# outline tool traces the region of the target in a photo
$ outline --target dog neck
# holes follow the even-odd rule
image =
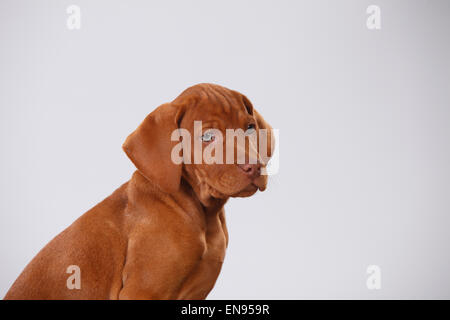
[[[215,212],[220,210],[224,205],[227,201],[229,197],[222,194],[214,190],[205,182],[200,179],[198,174],[193,173],[183,169],[182,177],[181,182],[181,188],[185,187],[184,188],[192,190],[192,194],[201,204],[207,212]]]
[[[128,184],[127,191],[129,200],[135,203],[142,202],[148,197],[156,197],[161,199],[164,201],[174,201],[181,207],[187,211],[189,211],[189,207],[194,206],[201,209],[206,214],[217,214],[222,209],[228,198],[223,199],[215,198],[204,190],[200,184],[193,182],[185,175],[182,176],[180,184],[179,190],[170,194],[163,191],[153,182],[142,175],[139,171],[135,171]]]

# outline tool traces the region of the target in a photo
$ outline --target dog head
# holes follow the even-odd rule
[[[170,193],[176,192],[179,188],[181,179],[184,178],[193,188],[201,199],[214,198],[225,199],[229,197],[243,197],[252,195],[258,190],[265,191],[268,176],[263,174],[268,161],[272,155],[274,145],[272,128],[253,107],[250,101],[241,93],[213,84],[199,84],[187,89],[171,102],[160,106],[147,116],[137,129],[125,141],[123,149],[142,175],[158,185],[161,190]]]

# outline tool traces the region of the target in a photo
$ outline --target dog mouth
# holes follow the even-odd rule
[[[261,175],[253,179],[245,178],[242,180],[232,176],[223,176],[219,181],[223,183],[216,184],[208,179],[204,179],[203,183],[207,186],[208,192],[212,197],[216,198],[225,199],[229,197],[246,197],[250,196],[254,194],[258,191],[265,191],[267,184],[267,176]]]
[[[222,190],[220,190],[211,184],[207,182],[206,184],[208,187],[210,195],[214,197],[215,198],[224,199],[230,197],[246,197],[250,196],[254,194],[259,190],[263,191],[266,188],[253,181],[248,184],[242,189],[236,192],[226,192]]]
[[[261,175],[259,176],[250,183],[252,184],[259,189],[260,192],[265,191],[265,190],[267,186],[267,176]]]
[[[251,196],[257,192],[259,188],[258,186],[253,183],[250,183],[250,184],[240,191],[230,196],[233,197],[247,197]]]

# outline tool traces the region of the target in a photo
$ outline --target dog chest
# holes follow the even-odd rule
[[[220,219],[213,219],[207,222],[207,227],[204,234],[205,251],[197,263],[184,281],[178,297],[180,299],[204,299],[212,289],[218,277],[224,260],[227,242],[225,226],[221,223]]]

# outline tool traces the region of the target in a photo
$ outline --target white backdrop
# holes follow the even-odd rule
[[[450,217],[450,26],[448,1],[331,1],[91,1],[81,0],[45,1],[1,0],[0,5],[0,195],[0,293],[2,297],[23,268],[48,241],[128,179],[135,169],[120,148],[125,138],[155,107],[176,97],[184,88],[200,82],[214,82],[245,93],[272,126],[280,130],[280,172],[271,178],[267,191],[246,199],[231,199],[226,207],[230,241],[223,270],[209,299],[270,298],[450,298]],[[374,4],[381,8],[381,30],[368,30],[366,7]],[[66,25],[68,5],[77,5],[81,10],[81,30],[69,30]],[[370,291],[366,285],[368,265],[381,267],[381,289]]]

